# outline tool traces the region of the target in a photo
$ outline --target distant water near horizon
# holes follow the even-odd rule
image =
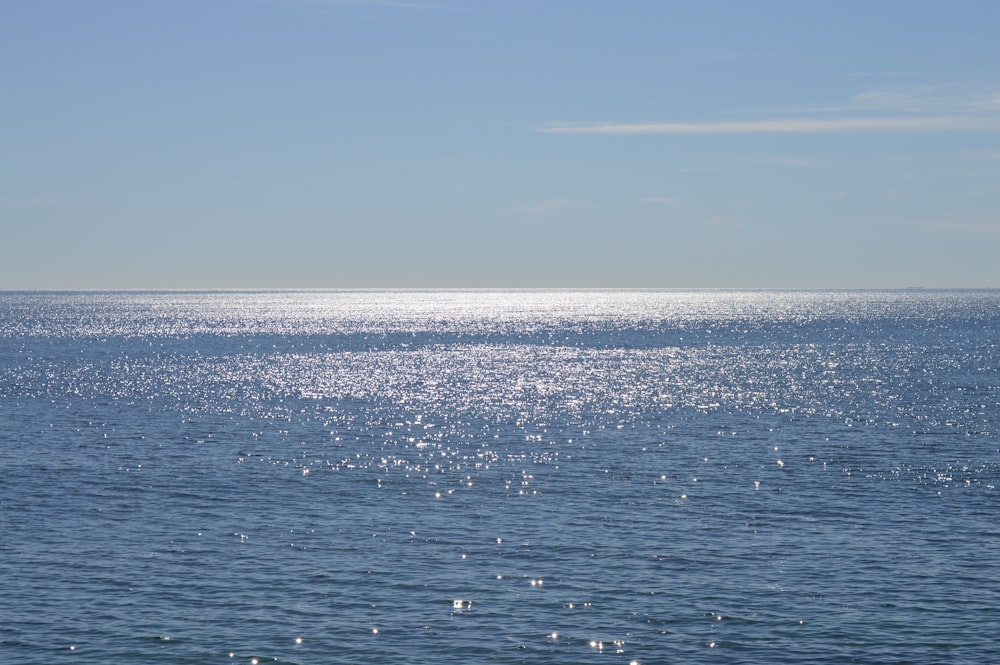
[[[9,663],[409,663],[984,663],[996,660],[1000,646],[1000,291],[312,291],[0,293],[0,658]]]

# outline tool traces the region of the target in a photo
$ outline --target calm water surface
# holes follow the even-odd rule
[[[1000,292],[643,292],[351,292],[5,293],[0,301],[0,656],[15,663],[606,663],[991,662],[1000,646]]]

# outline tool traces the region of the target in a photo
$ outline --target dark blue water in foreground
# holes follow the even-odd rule
[[[0,294],[0,657],[10,663],[877,663],[990,662],[1000,650],[1000,291],[922,292],[341,292]]]

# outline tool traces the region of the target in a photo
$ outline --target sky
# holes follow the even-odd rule
[[[190,0],[0,0],[0,289],[406,288],[1000,288],[1000,2],[991,0]]]

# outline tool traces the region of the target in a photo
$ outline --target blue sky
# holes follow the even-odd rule
[[[991,0],[907,1],[423,0],[8,0],[0,4],[0,289],[98,288],[487,287],[1000,287],[1000,3]]]

